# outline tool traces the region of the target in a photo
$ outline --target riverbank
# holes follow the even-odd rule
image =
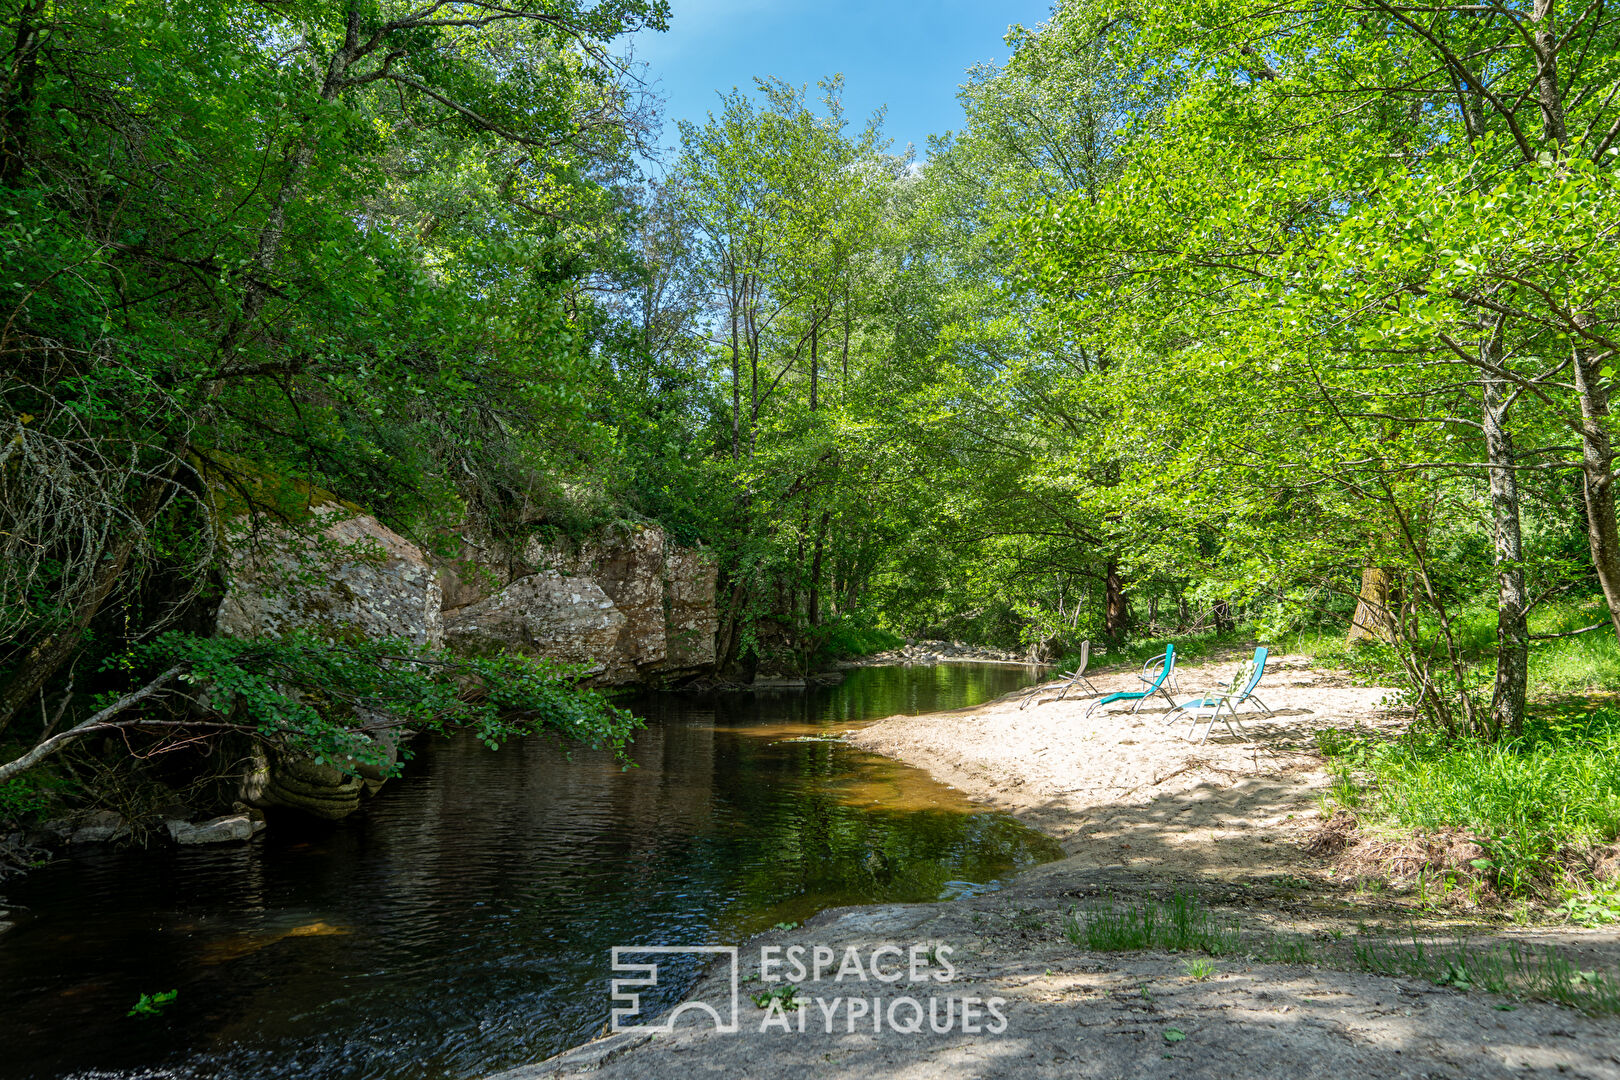
[[[853,744],[914,764],[991,806],[1010,811],[1060,840],[1068,857],[1024,873],[998,892],[932,905],[897,905],[826,911],[797,929],[747,943],[742,974],[757,973],[757,944],[872,950],[884,944],[950,946],[957,971],[946,990],[953,998],[1003,998],[1004,1031],[908,1034],[836,1017],[829,1031],[820,1011],[833,995],[877,997],[880,1007],[916,989],[868,983],[800,983],[798,993],[815,1002],[805,1031],[760,1030],[767,1014],[743,994],[739,1033],[720,1035],[693,1021],[664,1036],[621,1033],[503,1077],[524,1080],[597,1071],[608,1077],[657,1077],[692,1071],[742,1077],[789,1073],[850,1078],[1141,1076],[1336,1077],[1346,1075],[1484,1077],[1536,1075],[1620,1077],[1620,1034],[1612,1019],[1591,1019],[1569,1008],[1461,990],[1470,977],[1433,970],[1425,980],[1348,971],[1376,948],[1395,969],[1416,934],[1429,950],[1471,938],[1475,954],[1490,944],[1559,949],[1578,971],[1614,972],[1620,944],[1614,931],[1512,928],[1497,918],[1366,888],[1306,854],[1328,778],[1311,746],[1322,727],[1398,725],[1378,707],[1385,693],[1286,656],[1273,658],[1263,687],[1273,718],[1244,718],[1245,738],[1220,733],[1198,745],[1167,726],[1163,702],[1126,717],[1121,705],[1084,717],[1090,702],[1052,701],[1049,689],[1024,708],[1022,693],[972,709],[884,720],[847,736]],[[1176,904],[1229,931],[1214,955],[1092,950],[1087,925],[1099,913],[1155,912],[1172,919]],[[1243,654],[1231,650],[1182,670],[1187,693],[1223,683]],[[713,972],[688,999],[722,1005],[728,986]],[[1134,673],[1116,672],[1095,680],[1105,692],[1135,684]]]
[[[1038,668],[1042,666],[1015,652],[957,641],[916,639],[908,641],[902,646],[863,656],[840,661],[834,665],[835,669],[899,665],[931,665],[945,663],[984,663],[1013,664]]]

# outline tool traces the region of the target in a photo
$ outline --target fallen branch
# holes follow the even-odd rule
[[[0,766],[0,783],[7,781],[32,767],[70,742],[87,735],[106,730],[115,730],[124,725],[109,723],[111,718],[154,696],[183,672],[188,665],[180,664],[170,668],[142,687],[125,695],[67,731],[43,740],[19,758]]]
[[[1612,624],[1606,620],[1577,630],[1554,634],[1537,634],[1529,635],[1531,640],[1548,640],[1575,636],[1584,634]]]

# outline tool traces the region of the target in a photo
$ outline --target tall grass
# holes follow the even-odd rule
[[[1318,745],[1339,768],[1358,768],[1375,782],[1369,809],[1406,829],[1422,832],[1461,828],[1474,836],[1486,850],[1497,885],[1510,893],[1536,892],[1554,878],[1559,854],[1569,848],[1611,842],[1620,836],[1620,710],[1606,708],[1549,713],[1531,718],[1522,737],[1502,743],[1445,738],[1434,732],[1414,732],[1390,743],[1324,733]]]

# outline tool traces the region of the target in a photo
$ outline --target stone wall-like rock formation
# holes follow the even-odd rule
[[[593,681],[601,685],[625,685],[701,669],[714,663],[717,622],[714,598],[717,572],[713,559],[703,552],[671,544],[657,526],[638,526],[587,543],[573,553],[533,542],[524,554],[524,562],[538,570],[475,602],[454,607],[449,601],[468,594],[446,592],[446,641],[456,651],[484,654],[505,650],[591,665]],[[487,581],[492,578],[458,568],[458,577]]]
[[[719,624],[716,597],[718,565],[712,557],[703,552],[687,548],[674,548],[668,554],[664,571],[666,606],[666,667],[672,670],[686,670],[710,667],[716,663],[716,641]]]
[[[446,642],[451,649],[467,655],[489,655],[505,651],[591,665],[594,675],[603,675],[616,659],[616,646],[627,620],[597,583],[588,577],[566,577],[549,570],[522,577],[495,594],[454,611],[446,621]]]
[[[227,591],[215,615],[215,633],[237,637],[278,636],[294,630],[309,631],[336,639],[399,637],[426,651],[444,646],[443,605],[438,572],[420,548],[371,517],[333,502],[313,506],[311,513],[320,526],[312,539],[273,527],[252,531],[248,521],[240,520],[228,539]],[[330,766],[296,758],[260,756],[242,778],[238,797],[257,809],[284,808],[327,819],[339,819],[358,809],[363,793],[381,786],[381,776],[349,776]]]

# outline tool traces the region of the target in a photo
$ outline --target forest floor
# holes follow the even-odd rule
[[[1207,743],[1190,742],[1168,724],[1164,699],[1126,716],[1127,702],[1084,716],[1090,701],[1051,701],[1052,689],[958,711],[884,720],[848,735],[854,745],[902,759],[1059,839],[1068,857],[1025,871],[998,890],[943,903],[836,909],[744,944],[739,1032],[726,1034],[688,1013],[670,1034],[613,1034],[500,1080],[524,1080],[598,1072],[605,1077],[805,1075],[836,1078],[1223,1077],[1620,1077],[1620,1023],[1555,1004],[1485,993],[1436,957],[1551,946],[1581,971],[1614,972],[1620,965],[1620,933],[1535,923],[1457,893],[1440,899],[1400,884],[1358,878],[1307,852],[1330,780],[1312,746],[1323,727],[1390,727],[1401,722],[1379,707],[1387,689],[1360,686],[1301,657],[1273,657],[1260,689],[1275,715],[1244,714],[1244,738],[1219,726]],[[757,981],[761,946],[870,950],[912,944],[953,949],[954,978],[944,985],[823,978],[795,984],[808,1005],[785,1032],[750,997],[770,988]],[[1085,927],[1099,912],[1172,913],[1177,896],[1194,898],[1197,927],[1231,929],[1216,953],[1096,949]],[[923,1002],[999,998],[1004,1023],[965,1031],[960,1014],[948,1033],[906,1032],[910,1005],[889,1006],[908,995]],[[1248,652],[1230,649],[1182,669],[1182,698],[1224,683]],[[730,982],[717,964],[687,999],[725,1008]],[[1356,970],[1369,949],[1385,957],[1384,968],[1427,975],[1395,977]],[[1093,678],[1104,692],[1135,687],[1133,670]]]

